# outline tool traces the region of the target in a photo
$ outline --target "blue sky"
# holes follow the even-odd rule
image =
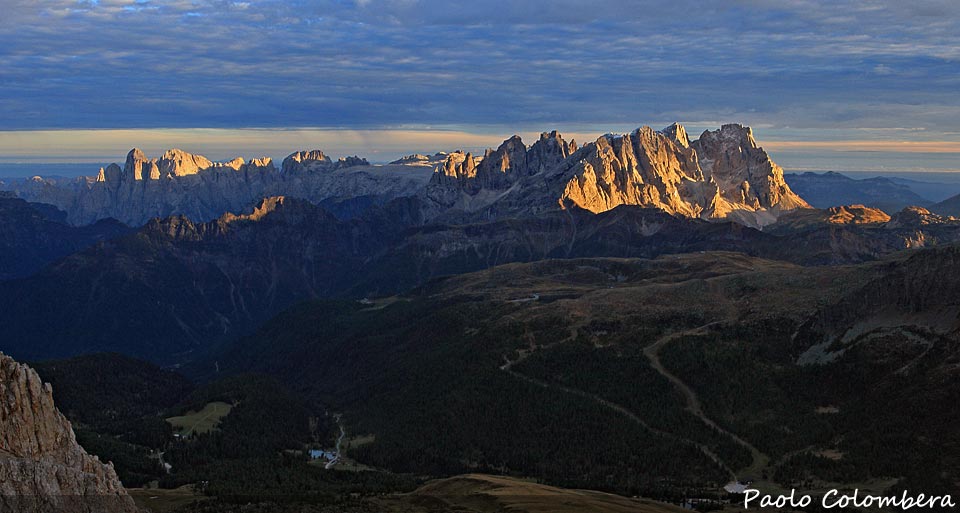
[[[280,157],[306,143],[324,144],[330,152],[393,156],[403,143],[414,152],[491,145],[511,134],[558,128],[580,134],[626,131],[644,124],[658,127],[678,119],[698,131],[731,121],[752,125],[764,145],[783,154],[792,167],[830,168],[830,155],[843,153],[842,165],[859,169],[888,161],[877,153],[903,153],[915,168],[960,169],[953,161],[960,148],[960,1],[793,2],[577,1],[334,0],[278,2],[201,0],[0,1],[0,160],[123,156],[130,138],[162,147],[194,143],[189,149],[223,158],[248,150]],[[320,127],[316,134],[286,145],[283,133],[297,127]],[[196,138],[164,129],[216,129]],[[924,151],[901,145],[902,141],[925,142]],[[353,136],[338,139],[333,129],[348,129]],[[817,165],[803,166],[805,154]],[[56,131],[40,137],[33,130]]]

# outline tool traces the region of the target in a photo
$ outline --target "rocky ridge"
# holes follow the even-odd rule
[[[134,512],[138,510],[118,479],[112,465],[86,453],[77,443],[71,425],[54,405],[51,386],[43,383],[35,371],[0,352],[0,510],[71,513]]]
[[[451,154],[443,165],[438,167],[431,182],[433,188],[426,196],[451,211],[482,212],[487,217],[535,213],[555,209],[580,208],[596,213],[607,211],[621,205],[634,205],[659,209],[672,214],[705,219],[731,219],[750,226],[770,225],[783,212],[810,207],[805,201],[790,190],[783,177],[783,171],[756,142],[750,128],[735,124],[723,125],[719,130],[703,132],[699,139],[690,142],[683,125],[674,124],[660,131],[644,126],[628,134],[606,134],[578,149],[575,143],[566,143],[558,132],[543,133],[535,144],[527,148],[518,135],[508,139],[496,150],[488,150],[481,162],[475,163],[470,154]]]
[[[364,204],[381,204],[396,197],[412,195],[429,181],[430,170],[421,166],[371,166],[364,158],[348,157],[333,161],[320,150],[298,151],[284,159],[279,170],[269,157],[246,160],[240,157],[224,162],[214,162],[204,157],[176,149],[168,150],[160,158],[149,158],[136,147],[128,153],[123,167],[113,164],[101,169],[97,175],[67,182],[37,178],[5,185],[25,200],[51,204],[67,212],[67,220],[73,225],[83,225],[107,218],[113,218],[134,226],[142,226],[152,218],[183,215],[200,222],[216,219],[225,212],[242,212],[266,197],[282,195],[299,197],[318,204],[334,203],[362,198]]]
[[[895,212],[909,206],[928,207],[931,202],[916,193],[905,185],[897,183],[889,178],[879,177],[863,179],[855,179],[836,172],[815,173],[811,172],[785,174],[785,179],[792,189],[800,195],[815,208],[827,208],[840,205],[861,204],[871,208],[876,208],[889,212]]]
[[[777,231],[795,230],[824,225],[876,225],[886,223],[891,220],[891,216],[879,209],[867,207],[863,205],[847,205],[832,207],[825,209],[799,209],[782,215],[770,229]]]

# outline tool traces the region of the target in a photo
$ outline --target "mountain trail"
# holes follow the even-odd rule
[[[507,367],[500,367],[506,372],[517,378],[545,389],[554,389],[592,401],[617,412],[644,429],[656,435],[677,440],[682,443],[696,447],[706,456],[720,467],[732,477],[737,475],[720,458],[705,445],[652,427],[638,416],[626,408],[596,395],[584,391],[542,381],[519,373]]]
[[[643,352],[654,369],[668,380],[680,391],[686,402],[686,410],[698,418],[707,425],[732,439],[751,453],[752,459],[751,465],[741,471],[741,475],[757,478],[760,474],[770,463],[770,458],[744,439],[720,426],[705,414],[702,403],[694,390],[685,383],[678,377],[665,368],[659,357],[660,350],[667,344],[681,336],[700,333],[712,326],[719,324],[721,321],[706,324],[693,329],[676,332],[662,337],[650,345],[644,348]]]

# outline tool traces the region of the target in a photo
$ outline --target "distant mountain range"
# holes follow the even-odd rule
[[[356,209],[412,194],[429,181],[430,169],[415,165],[371,167],[365,160],[354,157],[344,158],[334,162],[320,151],[296,152],[285,159],[280,170],[269,157],[245,161],[241,158],[222,163],[174,149],[166,152],[158,159],[149,159],[137,148],[129,152],[124,166],[113,164],[101,169],[97,175],[68,180],[36,178],[11,181],[1,186],[30,201],[50,204],[67,212],[67,222],[82,225],[111,217],[132,226],[142,226],[153,218],[184,215],[197,222],[210,221],[227,212],[246,212],[265,197],[287,194],[325,205],[332,210],[349,215]]]
[[[933,202],[916,193],[908,186],[887,178],[879,177],[857,180],[836,172],[817,173],[806,172],[801,174],[786,174],[785,179],[796,192],[816,208],[826,208],[845,205],[859,204],[893,213],[909,206],[929,207]]]
[[[434,279],[509,263],[573,257],[645,257],[694,251],[728,250],[807,265],[864,262],[899,250],[960,241],[960,223],[915,206],[899,210],[853,205],[814,209],[794,191],[745,126],[729,124],[690,141],[683,127],[676,124],[657,132],[645,126],[629,134],[605,135],[582,146],[547,131],[529,148],[516,135],[478,159],[464,152],[413,155],[385,166],[371,166],[357,157],[333,161],[319,150],[290,154],[279,169],[270,160],[215,162],[174,149],[154,160],[133,149],[123,167],[111,164],[95,177],[65,184],[40,179],[21,183],[18,193],[64,205],[68,212],[13,197],[0,198],[0,224],[11,234],[0,245],[1,278],[22,278],[0,283],[0,338],[10,341],[4,348],[19,357],[44,358],[113,350],[171,364],[190,360],[220,343],[247,332],[299,301],[319,298],[394,295]],[[853,180],[836,173],[787,175],[817,205],[881,199],[896,206],[924,201],[905,187],[885,179]],[[145,225],[134,231],[112,220],[76,227],[64,220],[98,219],[113,214]],[[272,196],[245,203],[267,190],[292,190],[293,196]],[[57,309],[46,308],[56,297]]]
[[[517,135],[506,140],[497,150],[488,150],[482,159],[460,152],[450,153],[433,169],[430,157],[401,159],[386,166],[372,166],[356,156],[333,162],[319,150],[294,152],[277,168],[270,159],[215,161],[179,150],[169,150],[158,159],[148,159],[138,148],[130,151],[124,165],[111,164],[93,176],[66,182],[37,178],[5,185],[23,199],[51,204],[66,211],[70,223],[83,224],[110,217],[138,227],[153,218],[182,214],[197,222],[213,220],[225,212],[241,213],[266,196],[298,197],[353,216],[365,206],[384,203],[396,197],[419,195],[424,201],[424,218],[474,220],[508,217],[576,207],[599,213],[621,205],[638,205],[698,219],[732,219],[752,227],[773,223],[781,212],[809,206],[784,183],[782,171],[756,142],[749,127],[730,124],[690,142],[683,127],[675,124],[659,132],[645,126],[629,134],[605,135],[579,148],[556,132],[544,133],[529,149]]]

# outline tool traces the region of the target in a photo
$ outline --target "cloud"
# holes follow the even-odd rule
[[[45,1],[0,0],[0,113],[0,130],[107,128],[227,128],[309,126],[364,130],[403,127],[465,126],[474,132],[533,131],[559,126],[598,132],[672,120],[706,119],[741,122],[781,131],[837,128],[923,126],[931,138],[960,130],[960,4],[953,2],[848,2],[800,1],[774,4],[756,1],[725,2],[713,7],[692,1],[554,0],[550,1],[330,0],[306,1],[156,0]]]

